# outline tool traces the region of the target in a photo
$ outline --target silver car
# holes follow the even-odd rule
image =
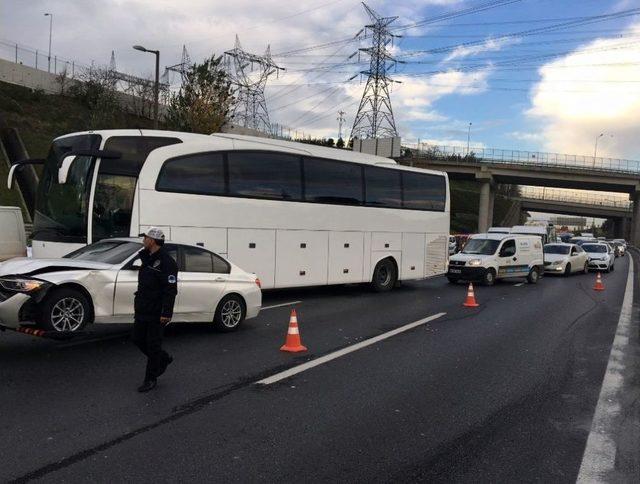
[[[105,240],[86,246],[59,259],[38,259],[16,258],[0,264],[0,325],[14,328],[24,323],[36,322],[45,330],[61,332],[74,332],[93,322],[133,322],[134,300],[140,264],[137,254],[142,248],[141,238],[115,238]],[[253,274],[247,273],[222,257],[201,247],[167,242],[164,249],[178,262],[178,294],[175,301],[173,322],[199,322],[210,321],[221,331],[230,331],[237,329],[244,319],[256,317],[260,311],[262,298],[259,279]]]

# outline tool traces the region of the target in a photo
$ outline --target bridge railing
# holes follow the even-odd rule
[[[410,148],[412,157],[424,157],[439,160],[443,160],[462,163],[497,163],[518,164],[543,167],[557,167],[577,169],[590,171],[640,174],[640,161],[633,160],[554,153],[496,149],[492,148],[469,148],[458,146],[437,146],[433,145],[423,146],[419,148]]]
[[[557,202],[581,204],[606,208],[618,208],[627,210],[631,210],[631,201],[619,198],[591,194],[569,193],[562,190],[550,188],[542,188],[520,187],[520,198],[524,199]]]

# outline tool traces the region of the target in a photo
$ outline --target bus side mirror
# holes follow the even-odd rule
[[[65,156],[60,167],[58,171],[58,184],[65,184],[67,180],[70,169],[76,157],[75,155],[69,155]]]
[[[12,164],[8,174],[7,183],[7,187],[10,191],[13,187],[13,184],[15,176],[15,172],[20,165],[16,164]]]

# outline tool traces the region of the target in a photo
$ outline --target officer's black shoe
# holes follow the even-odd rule
[[[139,392],[144,393],[149,391],[155,388],[157,384],[157,380],[156,379],[152,379],[150,380],[145,380],[144,382],[138,389]]]

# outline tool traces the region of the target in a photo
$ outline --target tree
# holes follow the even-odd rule
[[[222,56],[211,56],[202,63],[192,65],[187,72],[179,92],[171,97],[167,111],[166,124],[168,128],[180,131],[208,134],[220,131],[221,127],[228,121],[231,107],[234,101],[231,91],[231,84],[226,73],[221,65]]]
[[[123,123],[124,113],[120,105],[121,98],[116,89],[116,82],[111,71],[107,69],[93,67],[83,71],[79,76],[80,82],[74,82],[67,88],[67,93],[88,108],[90,115],[85,129],[104,129],[120,127]]]
[[[339,148],[343,148],[345,147],[345,143],[343,139],[341,138],[340,137],[336,143],[336,147]]]
[[[333,138],[328,138],[325,143],[325,145],[329,147],[333,147],[335,146],[335,142]]]

